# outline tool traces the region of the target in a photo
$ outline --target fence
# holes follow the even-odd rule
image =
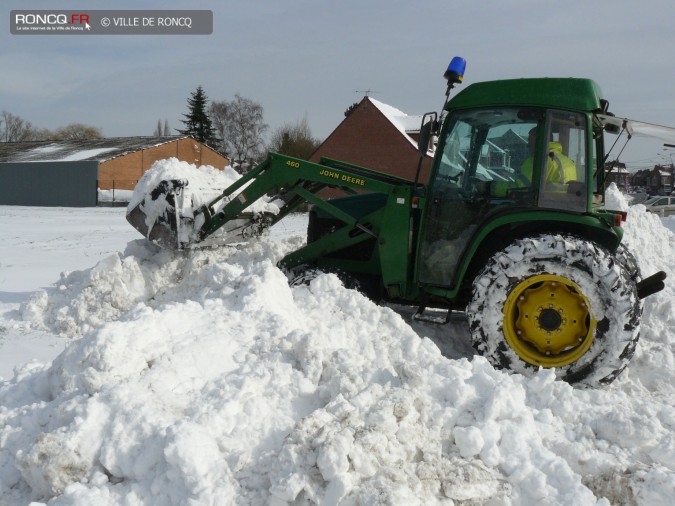
[[[101,207],[122,207],[128,204],[133,194],[133,189],[139,180],[97,180],[97,205]]]

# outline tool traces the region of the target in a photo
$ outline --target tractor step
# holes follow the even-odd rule
[[[451,320],[452,312],[452,308],[429,308],[423,305],[420,305],[412,316],[413,320],[427,323],[440,324],[448,324]]]

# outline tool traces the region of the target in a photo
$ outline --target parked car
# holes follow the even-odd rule
[[[642,204],[646,201],[649,197],[646,192],[642,191],[644,192],[640,192],[632,193],[627,195],[629,205]]]
[[[648,211],[663,215],[664,216],[668,216],[675,213],[675,196],[656,196],[648,199],[642,203]]]

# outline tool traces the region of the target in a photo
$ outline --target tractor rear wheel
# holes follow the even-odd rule
[[[634,354],[638,339],[642,305],[637,296],[636,284],[640,277],[635,259],[622,245],[614,255],[595,243],[571,236],[543,235],[538,237],[519,240],[493,256],[473,282],[472,297],[467,309],[474,348],[496,367],[509,369],[528,376],[540,367],[555,368],[557,377],[579,386],[598,387],[612,382],[627,365]]]

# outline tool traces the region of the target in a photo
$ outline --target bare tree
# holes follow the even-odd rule
[[[268,126],[263,120],[263,109],[262,105],[235,93],[235,99],[228,103],[225,117],[223,143],[226,151],[235,162],[239,163],[243,170],[254,164],[263,156],[265,151],[263,135]]]
[[[216,149],[223,154],[227,153],[225,145],[226,129],[228,118],[229,102],[225,101],[212,101],[209,107],[209,111],[216,138]]]
[[[269,149],[279,153],[303,159],[308,159],[320,145],[320,141],[312,137],[306,114],[302,119],[294,123],[287,123],[274,131],[270,142]]]
[[[159,137],[164,136],[170,136],[171,134],[169,124],[167,119],[164,119],[163,124],[161,119],[158,119],[156,127],[154,131],[153,136]]]
[[[73,123],[57,129],[50,137],[53,140],[68,140],[97,139],[103,137],[101,130],[97,127],[92,126],[79,123]]]
[[[31,123],[7,111],[2,111],[0,119],[0,142],[15,142],[49,140],[74,140],[96,138],[103,138],[101,130],[97,127],[78,123],[69,124],[54,131],[34,127]]]
[[[45,130],[39,130],[33,127],[31,123],[7,111],[2,111],[2,117],[0,120],[0,141],[5,142],[17,142],[38,140],[42,139],[46,132]]]

